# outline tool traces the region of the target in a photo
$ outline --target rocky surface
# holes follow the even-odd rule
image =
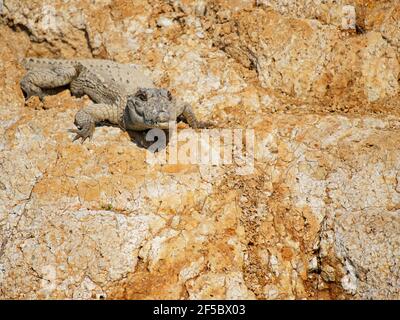
[[[152,299],[400,299],[400,133],[399,55],[400,51],[399,5],[397,1],[244,0],[116,1],[31,1],[3,0],[0,28],[0,158],[0,298]],[[172,164],[149,163],[150,153],[132,142],[128,134],[116,128],[98,127],[92,141],[83,145],[71,142],[72,135],[66,131],[72,127],[74,114],[88,99],[71,97],[68,89],[43,101],[34,98],[25,103],[18,83],[24,73],[19,61],[26,56],[66,58],[77,57],[105,58],[141,64],[149,68],[155,81],[192,104],[200,118],[215,121],[224,129],[252,129],[254,134],[254,169],[243,173],[241,163],[218,165],[182,163]],[[200,140],[201,146],[209,147],[207,140]],[[160,160],[162,152],[152,156]]]

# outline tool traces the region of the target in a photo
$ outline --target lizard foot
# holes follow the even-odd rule
[[[82,143],[87,139],[92,137],[95,129],[95,122],[90,114],[85,111],[81,109],[76,113],[74,123],[77,128],[78,129],[70,129],[69,132],[76,133],[76,135],[73,139],[72,141],[75,141],[81,138],[82,139]]]
[[[25,101],[28,101],[31,97],[38,96],[41,102],[45,101],[44,100],[45,95],[42,91],[36,92],[30,91],[26,91],[22,90],[22,91]]]
[[[197,121],[196,126],[193,128],[198,129],[206,129],[217,128],[217,126],[214,122],[210,121]]]
[[[77,129],[69,129],[69,132],[76,133],[76,134],[72,141],[74,142],[75,141],[79,139],[82,139],[81,143],[83,143],[87,138],[91,139],[93,135],[95,128],[95,126],[93,122],[90,122],[81,127],[82,126],[77,126]]]
[[[45,95],[41,88],[32,83],[32,82],[29,78],[29,76],[25,76],[21,81],[20,84],[22,91],[23,94],[26,101],[30,99],[30,98],[34,96],[38,96],[42,103]]]

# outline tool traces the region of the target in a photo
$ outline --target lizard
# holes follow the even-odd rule
[[[198,121],[190,104],[180,101],[173,97],[169,90],[162,88],[156,88],[153,82],[145,73],[144,68],[138,65],[117,63],[111,60],[93,59],[59,59],[25,58],[22,63],[27,72],[21,80],[20,85],[26,99],[37,95],[42,101],[46,95],[57,89],[69,88],[73,96],[81,97],[86,94],[93,102],[82,108],[76,113],[74,123],[77,128],[68,130],[76,134],[72,141],[82,139],[82,143],[87,139],[92,138],[96,125],[105,124],[116,125],[125,131],[143,131],[155,128],[167,130],[170,121],[183,121],[193,128],[205,128],[211,126],[211,123]]]

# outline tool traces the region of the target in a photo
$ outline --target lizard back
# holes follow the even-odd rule
[[[105,83],[111,83],[120,90],[126,94],[131,93],[136,91],[138,87],[151,88],[155,87],[153,82],[150,77],[150,71],[140,65],[132,64],[121,64],[110,60],[94,59],[72,59],[74,60],[56,59],[27,58],[23,60],[23,65],[26,70],[31,70],[47,68],[53,68],[73,66],[80,64],[98,76],[101,81]]]

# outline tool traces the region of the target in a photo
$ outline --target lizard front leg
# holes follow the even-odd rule
[[[28,100],[32,96],[38,96],[42,101],[45,95],[43,90],[61,87],[70,83],[77,75],[76,69],[72,66],[54,66],[53,68],[43,69],[34,69],[27,72],[27,73],[20,82],[20,86],[25,93]]]
[[[118,111],[118,107],[113,104],[98,103],[98,104],[93,103],[83,108],[76,113],[74,123],[77,129],[69,129],[70,132],[76,133],[76,135],[73,139],[73,141],[77,140],[81,138],[83,143],[87,139],[92,137],[95,129],[96,124],[107,122],[111,124],[120,125],[121,123],[121,116]]]
[[[214,123],[210,122],[205,122],[197,120],[197,119],[192,108],[190,104],[186,103],[184,103],[181,107],[182,112],[181,113],[178,117],[178,119],[182,120],[187,123],[189,124],[189,126],[195,129],[208,128],[213,127],[216,125]]]
[[[121,94],[119,90],[113,84],[108,82],[94,74],[80,63],[75,66],[77,72],[79,75],[73,82],[74,92],[84,93],[89,95],[91,99],[97,102],[88,105],[77,112],[74,123],[78,129],[72,129],[69,131],[77,134],[72,141],[82,138],[82,143],[88,138],[92,138],[96,124],[106,122],[111,124],[118,125],[123,129],[125,129],[123,117],[127,103],[125,95]]]

